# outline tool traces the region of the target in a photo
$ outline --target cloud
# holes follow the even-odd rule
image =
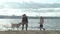
[[[4,9],[5,8],[10,9],[8,8],[15,9],[23,9],[24,12],[29,12],[27,11],[32,12],[44,12],[42,13],[49,12],[59,12],[60,10],[56,10],[59,9],[60,9],[60,3],[52,3],[54,4],[43,3],[39,4],[41,3],[33,3],[35,2],[27,3],[26,2],[22,3],[12,2],[8,2],[4,3],[0,5],[0,9]]]
[[[40,11],[35,10],[37,11],[33,11],[36,9],[29,11],[31,10],[26,11],[23,9],[24,10],[20,9],[8,9],[4,8],[6,9],[0,9],[0,15],[11,15],[22,16],[22,14],[27,14],[27,16],[59,16],[60,14],[60,10],[53,11],[55,10],[51,11],[46,9],[45,11],[41,9]],[[42,11],[41,12],[41,10],[42,10]]]
[[[54,3],[50,4],[46,3],[33,3],[35,2],[27,3],[26,2],[22,3],[12,2],[8,2],[6,3],[2,3],[4,4],[0,5],[0,9],[3,8],[9,8],[18,9],[16,8],[23,9],[33,9],[46,8],[60,8],[60,3]]]
[[[57,16],[58,15],[59,17],[60,13],[60,0],[4,0],[0,1],[0,9],[4,9],[5,10],[0,10],[0,15],[14,15],[12,14],[17,15],[21,15],[25,13],[30,16],[34,16],[39,15],[41,13],[42,16],[52,16],[52,15]],[[20,9],[18,10],[17,10],[15,9]],[[6,9],[7,7],[7,11]],[[58,9],[59,7],[59,11]],[[23,10],[19,10],[21,9]],[[57,9],[56,10],[56,8],[57,8]],[[11,9],[11,10],[10,11],[10,9]],[[34,15],[32,15],[32,14],[33,14]],[[47,15],[47,14],[48,14],[49,15]]]
[[[20,2],[18,3],[29,2],[27,3],[31,2],[40,3],[51,3],[60,2],[60,0],[0,0],[0,3],[5,2]]]

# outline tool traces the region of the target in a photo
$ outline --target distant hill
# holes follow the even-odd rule
[[[0,16],[0,19],[17,19],[21,18],[21,16]]]
[[[44,17],[44,19],[60,19],[60,17]],[[27,17],[29,18],[36,19],[40,19],[40,17]]]
[[[23,17],[19,16],[0,16],[0,19],[21,19]],[[44,17],[44,19],[60,19],[60,17]],[[40,17],[30,17],[28,16],[29,19],[40,19]]]

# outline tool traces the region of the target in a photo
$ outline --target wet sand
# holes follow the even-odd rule
[[[36,30],[29,30],[27,31],[23,30],[25,31],[0,31],[0,34],[60,34],[60,30],[48,30],[44,31]]]

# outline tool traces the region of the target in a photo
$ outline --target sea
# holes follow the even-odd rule
[[[44,19],[43,29],[44,27],[45,29],[46,30],[60,30],[60,19],[56,18],[58,19],[46,19],[48,18]],[[21,17],[20,19],[0,19],[0,30],[2,31],[7,30],[11,30],[12,28],[11,27],[11,23],[21,23],[22,21]],[[28,18],[28,30],[40,30],[39,25],[40,19],[36,19],[32,18],[34,19]],[[20,31],[22,26],[22,24],[19,28]],[[17,30],[15,27],[14,30]],[[24,29],[25,31],[25,26]]]

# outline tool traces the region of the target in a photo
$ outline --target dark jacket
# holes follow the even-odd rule
[[[27,24],[28,22],[28,18],[26,17],[22,17],[22,23],[26,22]]]

